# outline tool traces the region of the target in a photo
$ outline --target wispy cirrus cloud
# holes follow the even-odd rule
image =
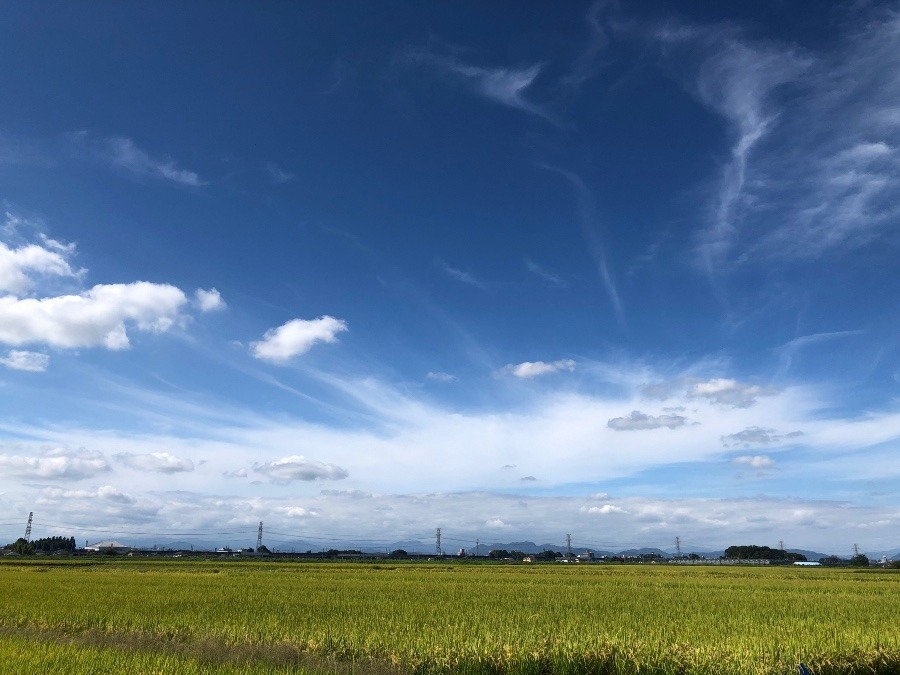
[[[466,285],[481,289],[485,289],[486,285],[472,274],[468,272],[451,266],[441,259],[436,259],[435,264],[446,274],[452,278]]]
[[[525,259],[525,263],[526,267],[529,272],[541,279],[550,286],[557,288],[565,288],[569,285],[564,279],[551,273],[536,263],[529,259]]]
[[[849,11],[835,49],[820,52],[774,41],[754,40],[731,25],[699,25],[673,21],[642,29],[628,28],[659,46],[664,64],[700,102],[725,120],[731,139],[715,193],[709,202],[707,224],[696,236],[698,258],[711,276],[736,264],[777,259],[789,260],[817,258],[843,246],[861,246],[884,236],[900,214],[900,115],[897,104],[900,91],[900,13],[887,8],[859,7]]]
[[[405,56],[408,62],[424,66],[462,85],[472,93],[489,101],[496,103],[534,115],[552,123],[557,123],[554,117],[547,109],[528,98],[527,93],[542,71],[542,63],[519,68],[488,67],[467,63],[452,55],[444,55],[421,49],[408,51]]]
[[[595,200],[590,190],[584,181],[577,173],[544,163],[538,163],[538,167],[555,173],[563,177],[573,189],[576,199],[576,217],[591,257],[603,284],[604,289],[609,299],[619,324],[624,326],[625,321],[622,302],[608,261],[606,247],[603,241],[601,223]]]
[[[175,160],[167,157],[155,157],[141,148],[129,137],[115,136],[103,138],[95,138],[85,131],[80,131],[69,136],[77,148],[84,149],[97,160],[126,171],[135,176],[152,178],[190,187],[201,187],[208,183],[195,172],[179,167]]]

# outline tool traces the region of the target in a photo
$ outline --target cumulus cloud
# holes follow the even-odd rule
[[[121,504],[132,504],[136,502],[135,497],[111,485],[105,485],[91,490],[77,490],[52,487],[46,487],[41,490],[40,494],[43,500],[48,501],[71,500],[99,500]]]
[[[444,382],[444,383],[456,381],[457,377],[451,374],[446,373],[438,371],[429,371],[425,377],[429,380],[439,382]]]
[[[183,292],[174,286],[147,282],[98,285],[83,293],[38,299],[29,298],[19,299],[12,296],[0,297],[0,342],[16,346],[27,344],[41,343],[56,347],[69,348],[102,346],[112,350],[127,349],[130,345],[126,326],[132,326],[141,331],[160,333],[169,330],[179,318],[180,309],[188,302]]]
[[[0,454],[0,472],[22,479],[74,480],[92,477],[110,470],[110,467],[103,453],[84,449],[53,448],[33,455]]]
[[[776,443],[786,439],[791,439],[799,437],[804,434],[799,431],[794,431],[787,434],[778,434],[775,429],[754,426],[735,433],[722,436],[722,442],[725,447],[733,445],[742,445],[746,448],[753,444],[767,444]]]
[[[49,356],[43,353],[21,350],[10,350],[6,357],[0,357],[0,364],[10,369],[32,372],[45,372],[49,365]]]
[[[704,398],[714,403],[739,408],[751,407],[759,397],[773,395],[777,390],[749,384],[741,383],[733,379],[718,378],[705,381],[697,382],[688,390],[688,396],[694,398]]]
[[[198,309],[203,313],[221,310],[226,308],[226,304],[217,289],[213,288],[209,290],[197,289],[194,294],[194,302]]]
[[[43,246],[33,243],[25,244],[16,248],[12,248],[0,240],[0,292],[20,294],[30,289],[34,283],[33,276],[44,277],[56,276],[77,279],[84,271],[72,268],[67,258],[74,252],[74,246],[67,246],[46,237]],[[8,223],[14,217],[6,213]]]
[[[310,350],[318,342],[333,343],[337,341],[337,333],[349,330],[345,321],[326,315],[313,320],[293,319],[279,327],[266,332],[261,341],[251,343],[251,352],[254,357],[276,363],[283,363],[295,356],[303,354]]]
[[[248,478],[248,472],[246,468],[239,468],[239,469],[228,471],[223,472],[222,475],[225,478]]]
[[[618,431],[641,430],[649,430],[661,428],[665,428],[674,429],[684,425],[686,421],[686,417],[680,415],[668,414],[653,416],[634,410],[629,416],[613,418],[608,420],[607,426],[612,429]]]
[[[494,529],[504,529],[510,526],[500,518],[491,518],[484,522],[486,527]]]
[[[523,379],[527,379],[562,371],[574,371],[577,363],[571,359],[563,359],[552,362],[545,362],[541,361],[533,362],[525,362],[517,364],[508,364],[498,371],[498,375],[509,375]]]
[[[128,467],[142,471],[156,472],[168,474],[183,472],[190,472],[194,470],[194,463],[188,459],[183,459],[166,452],[156,452],[145,454],[134,454],[125,452],[114,455],[115,459]]]
[[[773,459],[767,455],[745,455],[734,458],[732,461],[736,464],[746,465],[756,469],[761,469],[773,467],[775,463]]]
[[[349,474],[345,469],[335,465],[314,461],[298,455],[294,455],[270,462],[254,464],[254,471],[267,477],[275,483],[288,483],[294,481],[338,480],[347,478]]]
[[[611,504],[605,504],[601,506],[582,507],[582,511],[589,514],[598,514],[602,515],[619,514],[624,514],[628,512],[625,509]]]

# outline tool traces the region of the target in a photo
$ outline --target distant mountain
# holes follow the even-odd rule
[[[826,558],[830,556],[830,554],[828,554],[810,550],[794,549],[786,549],[787,552],[800,554],[806,557],[807,561],[813,562],[818,561],[823,558]]]

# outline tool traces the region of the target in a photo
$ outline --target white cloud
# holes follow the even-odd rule
[[[842,33],[824,51],[802,51],[792,44],[753,40],[730,27],[668,24],[652,32],[669,69],[682,73],[686,88],[727,123],[733,140],[715,194],[709,206],[708,224],[698,236],[698,253],[710,272],[728,269],[727,264],[758,260],[815,258],[835,249],[865,245],[890,232],[900,212],[896,199],[900,191],[900,154],[898,150],[900,74],[900,13],[861,3],[845,16]]]
[[[453,57],[442,56],[423,51],[419,51],[408,54],[413,60],[430,65],[440,71],[466,85],[473,93],[493,102],[538,116],[554,124],[555,118],[545,109],[527,98],[526,94],[541,72],[543,65],[537,64],[523,68],[492,68],[466,64]]]
[[[76,279],[85,271],[73,269],[68,259],[74,252],[74,245],[66,245],[43,236],[42,245],[28,243],[12,249],[7,243],[0,241],[0,292],[20,294],[32,288],[35,282],[34,276],[43,277],[65,277]],[[14,229],[11,225],[18,221],[7,211],[6,216],[8,229]]]
[[[612,514],[621,514],[628,513],[623,508],[610,504],[605,504],[599,507],[595,506],[587,507],[582,507],[582,511],[591,514],[609,515]]]
[[[504,529],[509,528],[509,525],[500,518],[492,518],[485,521],[484,525],[489,528],[494,529]]]
[[[545,362],[541,361],[533,362],[525,362],[517,364],[509,364],[503,367],[498,373],[500,375],[509,375],[523,379],[527,379],[557,372],[566,371],[570,372],[575,370],[576,362],[571,359],[563,359],[552,362]]]
[[[734,458],[732,461],[737,464],[747,465],[753,468],[759,469],[770,468],[774,466],[775,464],[774,460],[768,455],[745,455]]]
[[[15,249],[11,249],[0,241],[0,291],[19,293],[24,291],[32,284],[26,272],[34,272],[39,274],[67,276],[75,277],[76,273],[69,265],[65,258],[57,252],[46,249],[35,244],[31,244]]]
[[[114,458],[121,463],[133,469],[144,471],[156,472],[168,474],[183,472],[190,472],[194,470],[194,463],[188,459],[183,459],[166,452],[155,452],[147,454],[134,454],[125,452],[115,454]]]
[[[427,379],[433,381],[446,383],[448,382],[452,382],[457,380],[456,376],[447,373],[436,371],[429,371],[426,376]]]
[[[526,259],[525,263],[527,270],[544,281],[551,286],[558,288],[565,288],[569,285],[565,280],[545,270],[544,268],[530,260]]]
[[[349,474],[346,470],[338,466],[310,460],[302,456],[295,455],[265,463],[253,465],[254,471],[267,477],[275,483],[286,483],[294,481],[338,480],[347,478]]]
[[[296,178],[294,174],[284,171],[275,164],[271,162],[266,164],[266,171],[273,182],[277,184],[284,184],[290,182]]]
[[[482,289],[486,287],[484,283],[479,280],[473,275],[468,272],[452,267],[442,260],[438,259],[437,264],[446,274],[460,282],[467,285]]]
[[[796,439],[805,435],[799,431],[795,431],[785,434],[780,434],[774,429],[755,426],[749,427],[739,432],[722,436],[722,442],[725,447],[732,445],[742,445],[745,447],[755,444],[770,444],[777,443],[786,439]]]
[[[129,348],[127,327],[132,326],[141,331],[160,333],[168,330],[179,320],[179,313],[187,300],[183,292],[174,286],[147,282],[99,285],[78,295],[68,295],[38,299],[28,298],[20,299],[10,296],[0,297],[0,342],[16,346],[27,344],[45,344],[56,347],[69,348],[103,346],[114,351]]]
[[[709,380],[697,382],[688,390],[688,396],[694,398],[705,398],[714,403],[734,407],[749,407],[756,403],[758,398],[762,396],[770,396],[778,392],[774,389],[737,382],[737,380],[725,378],[717,378]]]
[[[221,472],[224,478],[248,478],[248,470],[245,468],[241,468],[234,470]]]
[[[268,330],[261,341],[251,343],[251,353],[256,358],[278,363],[283,363],[295,356],[303,354],[310,350],[318,342],[333,343],[337,341],[337,333],[349,330],[345,321],[326,315],[313,320],[294,319],[289,321],[277,328]]]
[[[10,369],[32,372],[43,372],[47,370],[50,358],[47,354],[36,352],[21,350],[10,350],[6,357],[0,357],[0,364]]]
[[[200,311],[204,313],[212,311],[218,311],[226,308],[226,304],[217,289],[213,288],[209,290],[199,289],[195,290],[194,298],[195,304]]]
[[[174,160],[167,158],[155,158],[137,146],[132,139],[124,137],[113,137],[96,140],[91,139],[85,131],[71,135],[75,142],[87,146],[94,155],[103,161],[139,176],[144,176],[163,180],[196,188],[207,184],[196,172],[179,168]]]
[[[102,452],[81,449],[73,450],[65,448],[55,448],[42,451],[35,455],[22,455],[0,454],[0,472],[21,479],[78,480],[94,476],[111,470]]]
[[[618,417],[609,419],[607,425],[610,428],[617,431],[638,430],[649,430],[663,428],[674,429],[684,425],[686,421],[685,416],[668,414],[652,416],[636,410],[626,417]]]

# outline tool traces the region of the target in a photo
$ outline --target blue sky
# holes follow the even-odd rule
[[[900,403],[900,265],[900,7],[895,3],[644,3],[504,3],[484,5],[381,3],[228,4],[44,3],[0,8],[0,502],[6,539],[15,539],[33,510],[36,535],[133,538],[144,532],[203,541],[202,532],[230,531],[251,541],[260,520],[284,538],[427,539],[438,526],[455,542],[533,540],[600,546],[671,546],[675,537],[696,548],[752,543],[849,551],[900,547]]]

